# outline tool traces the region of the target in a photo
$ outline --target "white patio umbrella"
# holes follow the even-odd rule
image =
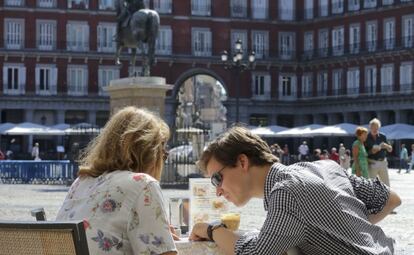
[[[4,133],[8,135],[64,135],[64,131],[33,123],[28,122],[24,122],[16,125],[6,130],[4,130]]]
[[[176,130],[177,133],[185,133],[200,134],[204,132],[202,129],[191,127],[187,127],[189,128],[181,128]]]
[[[288,128],[282,126],[274,125],[269,125],[271,126],[255,127],[249,127],[252,133],[263,137],[277,137],[277,133],[283,131],[287,130]]]
[[[384,133],[387,137],[387,139],[395,140],[408,139],[414,139],[414,125],[405,124],[401,123],[395,123],[397,124],[393,124],[381,127],[380,132]]]
[[[79,123],[74,125],[70,127],[65,129],[64,131],[66,135],[75,135],[92,134],[96,134],[100,133],[101,130],[102,129],[92,124],[82,122],[84,123]]]
[[[10,129],[16,126],[17,124],[6,122],[8,123],[4,123],[0,124],[0,134],[6,134],[5,132]]]
[[[311,125],[307,125],[293,128],[285,130],[285,131],[278,132],[276,135],[278,137],[313,137],[312,131],[326,126],[318,124],[309,124]]]
[[[349,123],[339,123],[341,124],[332,125],[319,128],[311,131],[310,133],[314,136],[353,136],[357,127],[359,127],[357,125]]]

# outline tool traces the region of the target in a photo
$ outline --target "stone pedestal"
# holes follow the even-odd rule
[[[164,118],[165,98],[167,91],[172,89],[173,85],[167,85],[165,79],[161,77],[131,77],[127,78],[124,78],[111,81],[109,86],[105,90],[110,94],[110,101],[111,115],[126,106],[136,106],[140,108],[144,108],[158,114],[162,118]]]

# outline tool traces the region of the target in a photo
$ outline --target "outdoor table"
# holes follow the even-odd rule
[[[188,237],[184,237],[179,241],[175,241],[176,247],[180,255],[191,255],[195,254],[200,255],[224,255],[225,253],[220,249],[218,247],[215,242],[205,241],[192,241],[188,240]],[[288,250],[287,255],[298,255],[301,253],[298,253],[297,249],[293,248]]]

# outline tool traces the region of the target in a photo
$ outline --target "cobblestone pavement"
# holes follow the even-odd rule
[[[30,215],[30,210],[39,207],[44,207],[48,220],[53,220],[66,194],[68,187],[60,185],[12,185],[0,184],[0,220],[31,220],[35,219]],[[378,225],[383,227],[385,233],[396,240],[396,255],[414,255],[414,171],[410,174],[398,174],[396,170],[390,170],[391,187],[401,196],[403,203],[397,210],[397,214],[389,216]],[[241,229],[259,229],[265,218],[265,214],[262,201],[258,199],[254,199],[240,211],[242,215]],[[184,196],[188,195],[185,190],[164,190],[165,202],[169,197]]]

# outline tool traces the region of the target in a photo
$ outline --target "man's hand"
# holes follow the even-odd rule
[[[198,223],[193,226],[192,231],[189,237],[189,240],[198,241],[205,241],[209,239],[207,235],[207,231],[208,225],[207,223]]]

